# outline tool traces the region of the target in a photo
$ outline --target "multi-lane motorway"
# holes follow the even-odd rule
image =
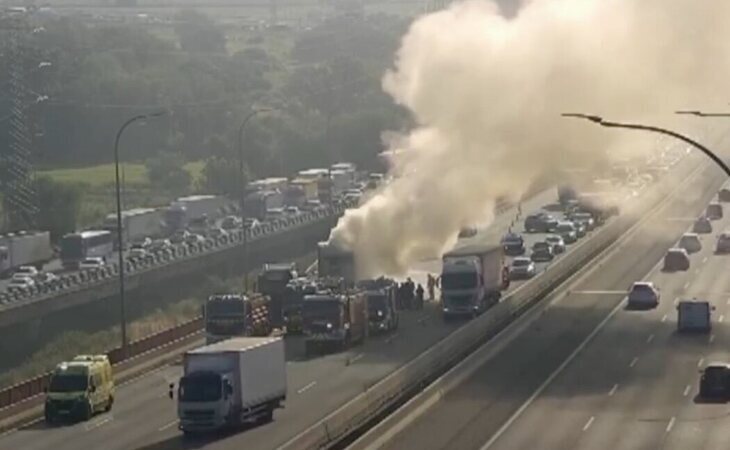
[[[727,276],[728,257],[713,254],[716,234],[730,226],[730,219],[714,222],[715,233],[703,236],[703,251],[693,255],[689,272],[661,273],[659,263],[665,252],[687,230],[716,191],[707,189],[708,171],[684,181],[673,200],[661,208],[614,249],[612,253],[563,290],[555,293],[541,314],[523,318],[531,321],[527,327],[503,335],[484,348],[482,365],[432,407],[398,427],[382,448],[393,449],[572,449],[727,448],[727,428],[730,424],[727,405],[698,403],[695,398],[698,390],[699,368],[709,361],[727,359],[729,355],[730,334],[725,324],[730,318],[730,280]],[[676,333],[676,300],[693,297],[711,300],[716,307],[712,334],[688,336]],[[634,281],[651,280],[661,288],[661,305],[651,311],[631,311],[624,309],[626,292]],[[487,352],[491,344],[496,349],[492,355]]]
[[[241,446],[259,449],[276,448],[376,382],[438,341],[458,327],[459,323],[444,324],[434,305],[430,305],[423,311],[404,312],[399,331],[391,336],[372,338],[363,346],[344,353],[307,360],[302,358],[301,342],[295,339],[288,342],[289,363],[287,367],[289,392],[286,408],[277,412],[273,423],[222,438],[214,442],[204,442],[207,448],[229,448]],[[47,427],[40,422],[8,433],[0,438],[0,448],[55,449],[99,448],[112,449],[149,448],[180,448],[188,445],[199,446],[201,442],[182,440],[176,426],[176,404],[167,398],[167,383],[178,380],[181,368],[171,365],[118,388],[114,410],[110,413],[97,416],[89,422],[65,426]],[[508,229],[516,219],[514,208],[497,217],[492,225],[473,238],[463,240],[464,244],[494,238]],[[523,212],[534,211],[547,204],[555,202],[555,190],[547,190],[521,205]],[[441,269],[437,260],[420,263],[411,275],[415,280],[423,283],[427,272],[436,273]],[[526,235],[527,245],[531,246],[542,235]],[[513,288],[523,282],[515,282]]]

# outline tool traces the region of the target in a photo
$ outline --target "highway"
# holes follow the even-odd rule
[[[288,370],[289,394],[285,409],[277,411],[274,422],[211,442],[183,441],[176,427],[176,404],[167,398],[167,384],[180,376],[180,368],[176,366],[167,367],[118,388],[114,408],[111,413],[99,415],[89,422],[72,425],[48,427],[40,422],[8,433],[0,438],[0,448],[55,449],[101,448],[110,449],[150,448],[156,449],[196,447],[206,444],[206,448],[231,448],[240,446],[259,449],[273,448],[285,442],[374,383],[419,354],[459,326],[459,322],[445,324],[438,313],[435,305],[428,305],[424,311],[403,312],[400,329],[395,335],[372,338],[363,346],[347,352],[308,360],[302,358],[302,341],[296,338],[287,340],[289,357]],[[515,211],[511,210],[497,217],[492,225],[473,238],[461,240],[460,245],[493,238],[503,233],[513,222]],[[555,202],[556,194],[552,188],[522,204],[522,211],[534,211],[547,204]],[[418,282],[424,283],[427,271],[434,273],[440,270],[438,261],[429,261],[418,265],[410,275]],[[526,235],[528,246],[542,237],[538,234]],[[512,288],[523,282],[514,282]]]
[[[729,218],[714,223],[714,234],[703,236],[703,251],[692,255],[689,272],[661,273],[659,263],[667,250],[688,229],[716,192],[705,188],[711,179],[708,172],[681,181],[679,193],[598,265],[592,267],[565,290],[552,294],[547,307],[526,328],[498,336],[502,344],[467,379],[442,397],[439,402],[394,430],[395,435],[379,448],[390,449],[562,449],[727,448],[726,430],[730,422],[726,404],[695,404],[700,368],[708,361],[727,359],[730,339],[725,322],[730,319],[730,280],[727,276],[727,257],[713,255],[715,236],[730,224]],[[715,328],[710,336],[686,336],[676,334],[675,300],[694,296],[712,301],[717,308],[714,314]],[[661,288],[662,302],[654,311],[631,311],[623,309],[626,293],[633,281],[652,280]]]

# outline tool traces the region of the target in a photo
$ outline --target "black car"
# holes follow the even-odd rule
[[[514,256],[524,254],[526,249],[523,237],[517,233],[508,233],[503,237],[502,242],[505,254]]]
[[[718,220],[723,218],[723,206],[719,203],[710,203],[706,209],[705,216],[710,220]]]
[[[724,232],[718,236],[715,252],[721,254],[730,252],[730,233]]]
[[[701,371],[699,387],[699,394],[701,398],[708,399],[727,399],[730,393],[730,365],[726,363],[711,363]]]
[[[710,220],[705,217],[699,217],[694,223],[693,228],[693,232],[696,233],[705,234],[712,233],[713,229],[712,225]]]
[[[684,271],[688,270],[690,266],[690,262],[689,257],[687,251],[681,248],[670,248],[664,258],[663,265],[663,271]]]
[[[720,202],[730,202],[730,189],[728,188],[722,188],[718,193],[718,198]]]
[[[538,213],[527,216],[524,223],[525,229],[528,233],[537,232],[549,232],[555,229],[559,221],[554,217],[544,212],[540,212]]]
[[[531,257],[532,261],[538,262],[553,261],[554,257],[553,249],[550,243],[544,242],[536,242],[532,248],[532,252]]]

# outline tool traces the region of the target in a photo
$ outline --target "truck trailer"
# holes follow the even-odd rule
[[[153,238],[160,236],[163,232],[164,219],[163,215],[164,209],[140,208],[122,211],[121,217],[122,221],[122,234],[123,246],[126,248],[130,245],[146,237]],[[117,214],[113,213],[106,216],[103,228],[111,232],[116,236],[117,230]]]
[[[341,278],[349,285],[353,285],[357,279],[354,255],[350,250],[345,249],[333,242],[320,242],[318,245],[318,257],[317,262],[318,276],[324,278],[328,277]]]
[[[41,268],[43,264],[52,259],[53,255],[50,239],[50,233],[46,231],[21,231],[19,232],[0,235],[0,274],[7,275],[15,269],[23,265],[33,265]]]
[[[211,195],[192,195],[194,196],[181,197],[171,203],[164,214],[164,221],[167,227],[169,233],[185,229],[190,221],[203,218],[211,219],[215,219],[221,216],[225,213],[225,209],[234,205],[225,196]]]
[[[479,315],[498,302],[502,291],[509,286],[509,272],[504,261],[504,251],[502,245],[471,245],[454,250],[443,255],[443,261],[441,279],[442,311],[445,319],[457,316],[474,316]]]
[[[183,358],[183,375],[179,381],[177,392],[178,427],[185,433],[207,432],[236,427],[245,423],[267,422],[273,420],[274,410],[281,407],[287,396],[287,381],[284,343],[281,338],[240,337],[227,340],[186,352]],[[170,384],[169,396],[174,397],[174,384]]]

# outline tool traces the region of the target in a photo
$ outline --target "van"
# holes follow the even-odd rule
[[[50,423],[61,418],[88,420],[97,412],[111,410],[114,400],[114,384],[112,368],[107,355],[79,355],[70,361],[58,364],[52,373],[46,392],[44,413],[46,422]]]

